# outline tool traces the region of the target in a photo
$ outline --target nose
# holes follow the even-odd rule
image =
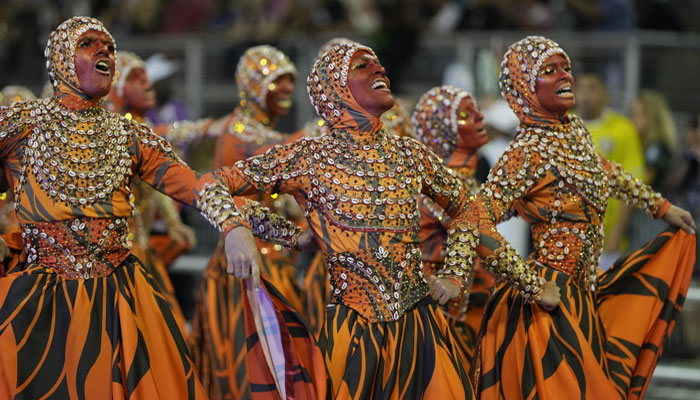
[[[372,70],[372,74],[375,74],[386,75],[386,71],[384,67],[378,62],[379,61],[375,59],[371,61]]]
[[[110,54],[108,49],[109,45],[106,43],[98,40],[96,45],[97,47],[96,55],[108,56]]]
[[[478,122],[483,120],[484,118],[483,114],[481,112],[477,111],[475,114],[475,121]]]

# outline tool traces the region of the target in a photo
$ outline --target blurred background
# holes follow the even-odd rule
[[[76,14],[98,17],[116,38],[118,50],[131,50],[147,60],[147,71],[157,91],[159,108],[151,116],[161,122],[210,116],[216,118],[229,113],[239,101],[233,75],[239,58],[247,47],[269,43],[281,49],[295,62],[299,72],[293,109],[277,126],[280,131],[293,132],[315,117],[305,92],[305,78],[321,45],[333,37],[346,37],[367,44],[376,51],[392,83],[392,90],[411,113],[416,100],[431,87],[451,83],[474,93],[486,115],[492,137],[513,135],[515,128],[511,117],[500,107],[497,77],[501,56],[509,44],[529,34],[543,34],[558,42],[571,57],[576,80],[577,112],[592,130],[600,130],[600,151],[624,164],[676,203],[700,217],[700,78],[700,0],[262,0],[135,0],[87,1],[3,0],[0,9],[0,87],[22,84],[41,97],[47,80],[43,51],[50,32],[65,19]],[[700,399],[700,275],[698,268],[678,324],[667,345],[646,398],[655,399]],[[219,237],[195,212],[185,211],[184,219],[197,230],[198,246],[177,261],[171,271],[184,311],[189,317],[194,299],[193,284],[199,277]],[[616,243],[606,247],[612,257],[639,246],[664,227],[633,211],[622,224]],[[211,169],[214,140],[209,138],[190,151],[189,162],[202,172]],[[609,131],[612,126],[624,126],[624,137]]]

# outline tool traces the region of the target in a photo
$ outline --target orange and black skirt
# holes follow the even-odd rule
[[[330,282],[327,265],[323,254],[319,251],[314,257],[306,273],[302,288],[302,292],[303,314],[310,329],[316,338],[318,338],[322,329],[326,314],[326,307],[330,299]]]
[[[481,399],[552,399],[575,398],[606,399],[642,399],[662,349],[662,345],[673,328],[688,288],[695,259],[695,236],[669,230],[661,234],[642,248],[618,260],[612,268],[599,276],[597,292],[584,291],[565,274],[548,267],[539,267],[538,274],[548,280],[556,282],[561,291],[561,304],[549,313],[538,305],[527,303],[510,284],[503,283],[498,285],[486,308],[480,347],[480,365],[475,366],[475,375],[480,376],[479,388]]]
[[[15,398],[32,399],[46,398],[67,399],[206,399],[184,340],[168,303],[159,290],[157,284],[135,256],[130,256],[108,276],[88,279],[65,279],[51,269],[32,264],[21,270],[14,270],[0,280],[0,398],[7,399]]]
[[[333,399],[434,399],[445,400],[474,398],[471,384],[458,356],[452,332],[444,316],[432,299],[426,298],[395,321],[369,322],[357,312],[343,305],[328,305],[325,324],[319,340],[319,345],[323,351],[331,381]]]
[[[267,370],[267,366],[259,345],[260,337],[251,315],[251,307],[244,282],[226,273],[226,259],[221,242],[207,268],[206,274],[197,293],[197,304],[189,340],[194,359],[203,385],[212,400],[225,399],[273,399],[279,396],[273,377]],[[277,267],[268,257],[262,257],[261,278],[265,288],[274,305],[278,326],[281,332],[287,378],[286,394],[299,399],[326,398],[326,373],[321,353],[312,334],[295,307],[270,280],[265,273]]]

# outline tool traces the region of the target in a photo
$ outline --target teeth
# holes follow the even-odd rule
[[[109,69],[109,64],[107,61],[101,60],[96,63],[96,68],[102,71],[108,71]]]
[[[289,99],[282,99],[278,101],[278,105],[281,107],[286,108],[290,108],[292,105],[292,101]]]
[[[378,80],[379,81],[375,81],[372,86],[372,89],[385,89],[387,88],[387,84],[384,81]]]

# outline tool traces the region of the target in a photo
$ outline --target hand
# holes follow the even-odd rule
[[[459,296],[461,292],[461,288],[457,285],[444,278],[439,278],[434,275],[430,275],[427,279],[429,287],[429,292],[432,298],[437,301],[441,305],[443,305],[449,301]]]
[[[320,250],[320,247],[314,237],[312,229],[305,229],[299,236],[297,242],[297,247],[300,251],[305,252],[311,252]]]
[[[196,237],[194,229],[189,226],[182,223],[178,223],[169,227],[168,231],[168,235],[177,243],[191,249],[196,245]]]
[[[259,267],[261,263],[260,256],[251,231],[245,227],[237,227],[228,232],[225,238],[225,249],[227,260],[227,273],[231,274],[239,278],[246,279],[252,276],[255,288],[259,286]]]
[[[0,238],[0,261],[4,260],[9,257],[11,253],[9,248],[3,238]]]
[[[541,298],[535,301],[543,308],[548,312],[554,310],[559,304],[561,300],[561,294],[560,289],[555,282],[551,281],[546,281],[542,284],[541,291]]]
[[[681,208],[672,205],[670,209],[666,212],[662,218],[667,223],[672,226],[678,227],[682,229],[688,233],[694,235],[696,227],[695,222],[691,214],[687,211]]]

